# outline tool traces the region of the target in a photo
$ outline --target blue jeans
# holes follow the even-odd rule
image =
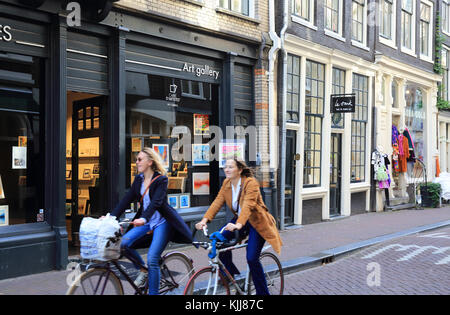
[[[247,224],[239,231],[241,235],[248,230],[249,237],[246,257],[257,295],[270,295],[262,266],[259,260],[260,255],[265,242],[265,241],[248,221]],[[233,276],[240,273],[239,271],[232,261],[232,251],[228,251],[219,254],[219,258],[230,273]],[[234,232],[225,231],[221,234],[230,241],[234,236]],[[233,219],[230,223],[235,223],[237,219]]]
[[[159,264],[161,255],[170,240],[172,233],[172,229],[169,223],[166,221],[154,229],[152,241],[148,251],[147,259],[148,273],[148,291],[149,295],[158,295],[159,291],[160,277],[160,268]],[[141,238],[146,236],[148,231],[150,231],[149,224],[142,225],[144,226],[135,227],[123,236],[121,247],[129,257],[130,256],[138,262],[145,266],[143,259],[133,247],[133,244]],[[136,268],[140,270],[140,266],[134,263]]]

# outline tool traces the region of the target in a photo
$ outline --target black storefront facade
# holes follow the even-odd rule
[[[205,164],[205,156],[198,152],[206,149],[212,138],[215,124],[223,129],[236,123],[246,126],[254,122],[254,67],[258,61],[259,43],[211,33],[202,29],[187,29],[185,25],[113,7],[103,22],[83,20],[80,27],[67,26],[67,12],[61,10],[61,1],[46,1],[37,8],[12,1],[0,1],[0,22],[2,29],[0,44],[0,144],[4,153],[0,163],[0,279],[66,267],[72,246],[77,244],[77,230],[83,216],[99,216],[111,210],[130,185],[135,174],[134,155],[144,146],[152,147],[163,155],[169,174],[169,198],[187,222],[192,225],[200,218],[218,191],[223,175],[217,161]],[[193,160],[173,159],[172,150],[183,153],[188,146],[192,150]],[[192,141],[180,151],[180,145],[188,133]],[[226,214],[222,211],[214,224],[224,223]]]

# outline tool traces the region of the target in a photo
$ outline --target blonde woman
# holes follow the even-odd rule
[[[133,221],[134,228],[125,234],[122,240],[122,248],[127,255],[143,265],[146,265],[136,250],[136,248],[148,247],[147,243],[151,239],[147,257],[148,275],[142,269],[135,282],[138,287],[145,285],[148,277],[149,295],[157,295],[159,290],[160,274],[159,262],[162,253],[166,247],[169,241],[180,243],[192,243],[192,236],[189,227],[174,209],[167,203],[167,193],[168,179],[166,176],[166,171],[158,154],[152,148],[144,148],[137,156],[136,163],[138,174],[135,179],[131,188],[113,211],[112,214],[118,218],[129,207],[130,203],[140,201],[140,207]],[[139,265],[135,263],[135,267],[139,269]]]

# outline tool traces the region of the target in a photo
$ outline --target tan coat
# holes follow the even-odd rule
[[[277,228],[275,219],[272,217],[263,201],[260,191],[260,187],[258,182],[255,178],[242,176],[241,179],[241,186],[242,190],[239,202],[241,210],[240,214],[236,223],[240,223],[244,226],[248,220],[255,229],[272,247],[279,255],[281,251],[282,242]],[[221,188],[217,196],[203,217],[211,221],[222,207],[225,202],[231,210],[232,200],[232,189],[230,179],[225,179]]]

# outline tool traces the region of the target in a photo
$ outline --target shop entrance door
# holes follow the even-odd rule
[[[86,216],[98,217],[105,214],[106,208],[106,188],[104,167],[105,165],[103,157],[104,129],[105,119],[103,114],[107,99],[106,95],[78,100],[73,102],[72,127],[72,192],[71,197],[72,209],[71,218],[72,232],[77,234],[82,218]],[[77,242],[77,238],[74,233],[74,241]]]
[[[341,151],[342,135],[338,133],[331,133],[331,141],[330,164],[330,216],[336,216],[340,215],[341,211],[340,207],[341,203],[341,165],[342,165],[341,161],[342,153]]]
[[[296,130],[287,130],[286,139],[286,166],[285,173],[286,171],[285,184],[285,225],[292,225],[294,222],[295,193],[295,180],[297,155],[296,154]]]

